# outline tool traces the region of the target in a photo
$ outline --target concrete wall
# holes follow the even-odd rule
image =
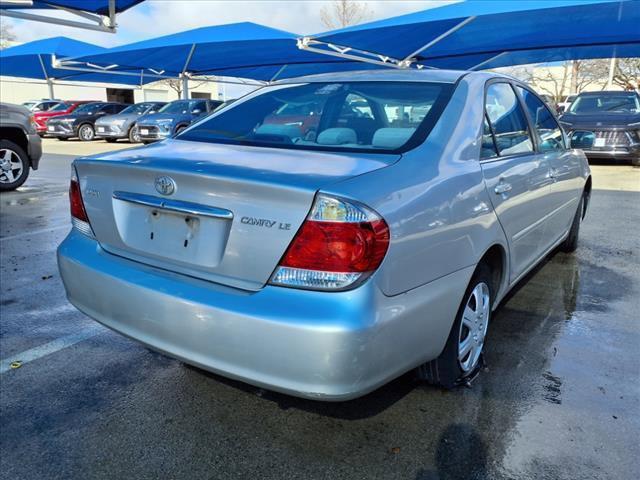
[[[88,100],[107,101],[107,87],[114,88],[127,88],[133,90],[135,103],[150,100],[171,101],[179,98],[177,92],[161,82],[145,85],[143,88],[109,84],[101,84],[60,82],[54,85],[55,98],[73,100]],[[48,98],[49,94],[46,82],[9,77],[0,77],[0,102],[20,104],[28,100]],[[213,82],[204,83],[195,81],[190,84],[190,91],[210,94],[210,99],[218,99],[218,85]]]

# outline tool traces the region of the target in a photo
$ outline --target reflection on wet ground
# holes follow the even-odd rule
[[[0,478],[244,478],[278,479],[285,478],[465,480],[592,479],[630,480],[640,477],[638,440],[640,433],[637,346],[640,342],[638,318],[640,291],[640,193],[597,190],[581,235],[581,245],[577,255],[556,254],[533,272],[503,303],[491,322],[486,355],[486,368],[470,387],[447,392],[418,383],[410,372],[362,399],[341,403],[319,403],[266,391],[183,365],[108,331],[0,376]],[[48,158],[47,180],[34,179],[33,190],[0,197],[2,239],[0,349],[5,354],[23,351],[94,324],[67,305],[55,265],[54,248],[64,235],[68,216],[65,196],[69,158],[60,156]]]

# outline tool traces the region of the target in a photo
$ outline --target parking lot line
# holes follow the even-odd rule
[[[0,361],[0,375],[8,371],[13,369],[12,364],[22,365],[54,353],[68,347],[94,336],[104,331],[104,328],[96,324],[69,335],[64,336],[42,345],[11,356]]]

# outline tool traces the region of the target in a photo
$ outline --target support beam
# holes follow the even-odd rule
[[[54,88],[53,80],[49,78],[48,80],[47,78],[48,91],[49,95],[49,99],[55,99]]]
[[[328,43],[317,41],[309,37],[304,37],[297,40],[297,45],[299,49],[311,52],[332,56],[343,59],[367,63],[399,69],[410,67],[412,62],[408,61],[400,60],[390,57],[374,53]]]
[[[186,99],[185,100],[189,99],[189,85],[188,81],[189,79],[187,75],[183,74],[182,76],[181,74],[182,90],[182,99]]]
[[[418,55],[460,29],[478,17],[474,16],[471,16],[462,21],[450,29],[440,35],[426,44],[409,55],[403,59],[405,62],[409,61],[413,59]]]
[[[101,21],[100,23],[94,24],[72,20],[63,19],[28,13],[11,9],[2,9],[0,12],[0,17],[8,17],[45,23],[72,27],[102,32],[115,33],[115,26],[106,25]],[[72,13],[79,15],[77,11]],[[68,8],[67,11],[71,11]]]

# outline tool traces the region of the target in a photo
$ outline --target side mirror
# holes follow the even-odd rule
[[[198,115],[202,113],[202,110],[198,109],[193,109],[191,113],[194,115]]]
[[[583,131],[577,130],[572,132],[570,140],[570,144],[572,148],[583,149],[589,149],[593,147],[596,139],[595,134],[591,131]]]

